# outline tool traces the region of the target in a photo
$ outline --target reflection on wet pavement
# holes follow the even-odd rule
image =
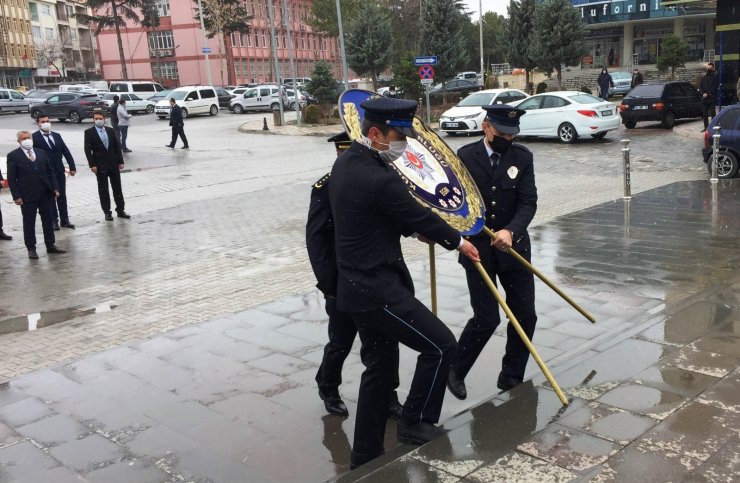
[[[61,309],[29,314],[25,316],[8,318],[0,321],[0,335],[18,332],[33,331],[88,315],[98,313],[109,312],[118,306],[108,303],[102,303],[92,307],[77,307]]]

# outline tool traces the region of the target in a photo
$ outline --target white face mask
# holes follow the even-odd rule
[[[392,141],[389,143],[383,143],[376,141],[377,144],[388,146],[388,149],[384,151],[378,151],[381,158],[388,162],[392,162],[399,158],[403,155],[407,148],[407,140],[401,141]]]
[[[46,131],[46,132],[50,131],[51,125],[51,123],[49,122],[43,122],[45,123],[41,123],[40,126],[41,130]]]
[[[30,139],[25,139],[20,142],[21,147],[26,150],[31,150],[33,146],[33,141]]]
[[[104,127],[105,123],[105,121],[103,120],[95,120],[94,123],[96,127],[100,128]]]

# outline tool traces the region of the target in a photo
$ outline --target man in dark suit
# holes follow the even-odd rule
[[[76,168],[73,157],[60,134],[51,131],[51,124],[48,115],[41,114],[37,119],[39,130],[33,133],[32,137],[34,150],[44,150],[50,159],[59,191],[59,195],[56,200],[56,203],[52,204],[54,220],[54,230],[59,230],[61,221],[61,227],[72,229],[76,228],[69,220],[66,195],[66,177],[63,157],[67,161],[70,176],[76,175]]]
[[[124,211],[125,203],[122,191],[120,171],[124,169],[124,163],[120,143],[112,128],[105,126],[105,115],[99,111],[94,113],[94,120],[95,126],[84,131],[84,151],[91,170],[96,175],[100,202],[107,221],[112,221],[110,198],[108,186],[109,181],[112,190],[118,217],[126,219],[131,217]]]
[[[7,154],[8,176],[8,183],[15,203],[21,207],[23,219],[24,239],[30,259],[38,259],[36,247],[35,225],[37,212],[41,217],[42,225],[47,252],[51,254],[65,253],[65,251],[55,246],[55,239],[52,220],[52,207],[55,196],[59,196],[59,192],[51,163],[45,151],[41,150],[34,150],[30,131],[20,131],[16,137],[21,147]]]
[[[342,367],[352,348],[357,332],[352,316],[347,312],[338,309],[336,300],[338,272],[336,258],[334,226],[328,189],[330,174],[327,174],[314,184],[312,189],[306,228],[306,245],[311,265],[317,280],[317,287],[324,295],[326,312],[329,317],[328,326],[329,341],[324,348],[324,355],[315,378],[320,396],[328,413],[340,416],[348,416],[348,410],[339,393],[339,387],[342,382]],[[388,406],[388,417],[396,419],[400,416],[402,409],[395,391],[399,384],[397,369]],[[328,139],[335,142],[337,157],[350,147],[351,141],[345,131]]]
[[[189,149],[188,142],[184,132],[184,124],[182,112],[182,108],[176,104],[176,100],[170,97],[170,119],[169,124],[172,129],[172,136],[171,143],[165,146],[174,149],[178,135],[182,138],[183,145],[182,149]]]
[[[527,228],[536,211],[537,200],[532,153],[523,146],[512,143],[513,136],[519,132],[519,117],[527,112],[503,104],[482,107],[488,112],[483,124],[485,139],[460,148],[458,155],[468,169],[480,192],[486,208],[486,224],[497,236],[495,242],[482,233],[469,238],[478,250],[484,268],[494,281],[497,277],[506,294],[506,302],[530,339],[533,335],[536,323],[534,283],[533,274],[506,252],[511,246],[527,260],[531,259],[531,248]],[[463,256],[458,259],[465,269],[473,313],[458,341],[458,356],[449,374],[448,387],[457,398],[464,399],[467,395],[464,379],[500,322],[498,304],[475,267]],[[522,382],[529,355],[528,350],[510,323],[507,330],[506,350],[497,383],[499,389],[508,390]]]
[[[719,85],[719,76],[715,74],[715,65],[711,62],[707,64],[705,75],[701,77],[699,85],[699,93],[701,97],[702,118],[704,127],[700,132],[706,132],[710,118],[714,118],[716,114],[717,96]]]
[[[0,210],[0,240],[2,240],[7,241],[12,240],[12,236],[8,235],[3,231],[3,226],[2,213]],[[0,170],[0,191],[1,191],[3,187],[7,187],[7,181],[3,178],[2,173]]]
[[[397,426],[397,438],[402,443],[423,444],[442,434],[444,430],[437,426],[444,396],[447,373],[456,352],[454,336],[444,323],[415,298],[412,279],[403,259],[400,242],[401,235],[417,233],[449,250],[457,248],[468,257],[479,259],[475,248],[437,215],[414,200],[401,179],[389,164],[406,151],[406,136],[416,136],[412,124],[417,104],[413,101],[380,97],[363,102],[364,116],[362,135],[335,163],[332,170],[329,194],[335,227],[336,257],[338,270],[337,308],[352,314],[362,342],[361,355],[365,368],[360,384],[351,466],[356,467],[382,455],[388,398],[392,390],[399,342],[420,353],[407,399]]]

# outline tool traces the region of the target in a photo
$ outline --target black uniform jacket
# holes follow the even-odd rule
[[[183,118],[182,113],[182,108],[176,104],[170,109],[170,117],[169,126],[180,127],[184,126]]]
[[[513,248],[529,261],[531,248],[527,228],[535,214],[537,206],[537,193],[535,184],[532,153],[522,145],[515,144],[502,156],[498,163],[498,168],[494,174],[483,140],[459,148],[458,155],[472,176],[482,196],[486,212],[486,226],[494,231],[506,229],[512,232]],[[517,262],[510,255],[490,247],[490,238],[482,232],[469,239],[479,251],[481,260],[485,265],[493,255],[498,258],[499,267],[503,269]],[[475,270],[471,262],[465,257],[460,257],[459,261],[466,269]]]
[[[84,130],[84,149],[86,157],[90,167],[95,167],[100,171],[107,171],[117,169],[119,164],[124,164],[120,143],[112,128],[105,126],[108,139],[108,147],[107,150],[95,127]]]
[[[701,77],[699,85],[699,93],[702,98],[702,102],[706,103],[710,103],[715,102],[719,85],[719,76],[714,73],[710,75],[706,74]],[[706,92],[707,98],[702,97]]]
[[[338,272],[336,262],[334,225],[329,196],[328,185],[330,174],[327,174],[314,184],[311,193],[306,230],[306,242],[309,259],[317,281],[317,287],[327,296],[336,296]]]
[[[336,161],[332,170],[329,193],[334,219],[338,271],[337,304],[339,309],[348,312],[364,312],[395,304],[414,295],[413,282],[403,259],[400,242],[401,234],[419,233],[449,250],[457,248],[461,239],[457,231],[444,222],[440,217],[414,200],[398,174],[372,150],[355,141]]]
[[[32,134],[33,146],[35,150],[44,150],[48,155],[55,171],[59,173],[64,173],[63,157],[66,160],[71,171],[76,171],[75,163],[72,154],[64,142],[63,138],[58,133],[50,132],[54,147],[50,147],[44,135],[40,131],[36,131]]]
[[[54,197],[54,191],[58,191],[57,179],[53,174],[52,166],[46,153],[41,150],[33,149],[36,158],[34,163],[29,159],[22,148],[18,148],[7,154],[7,180],[14,200],[21,198],[26,202],[37,201],[44,192]]]

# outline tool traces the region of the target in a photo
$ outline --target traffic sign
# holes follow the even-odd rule
[[[434,70],[432,66],[430,65],[424,65],[420,67],[419,72],[419,77],[422,79],[432,79],[434,76]]]
[[[433,83],[433,79],[431,78],[423,78],[425,79],[421,79],[421,84],[424,85],[432,85]]]
[[[415,65],[417,66],[428,65],[426,64],[432,65],[436,65],[437,63],[437,57],[435,56],[421,56],[419,57],[415,57]]]
[[[211,48],[207,47],[203,47],[202,49],[202,53],[205,54],[211,54],[212,50]]]

